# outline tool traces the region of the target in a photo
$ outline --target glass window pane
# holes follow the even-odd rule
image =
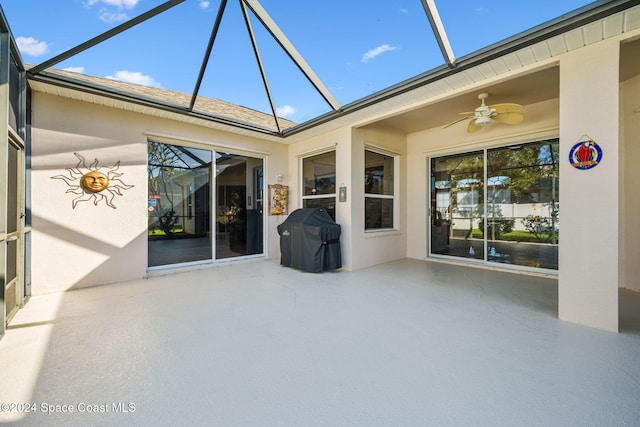
[[[335,196],[330,198],[323,198],[303,199],[303,208],[324,208],[335,222]]]
[[[304,195],[308,196],[326,194],[336,194],[336,162],[335,151],[330,152],[308,157],[303,159],[303,175]]]
[[[484,259],[484,242],[482,234],[484,230],[484,152],[475,152],[471,153],[431,159],[431,226],[430,231],[431,253],[467,258]]]
[[[380,229],[389,229],[394,227],[393,218],[393,207],[394,199],[379,198],[365,197],[365,230]]]
[[[394,159],[393,157],[366,150],[365,153],[365,194],[372,194],[393,195],[394,191]]]

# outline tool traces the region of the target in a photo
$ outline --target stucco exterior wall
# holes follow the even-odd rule
[[[289,185],[290,195],[290,212],[302,207],[303,190],[302,186],[302,158],[334,150],[336,151],[336,185],[340,187],[343,183],[348,189],[347,202],[340,203],[336,201],[336,223],[341,226],[341,237],[340,241],[342,254],[342,263],[343,269],[348,270],[352,268],[352,244],[351,233],[352,229],[351,210],[351,203],[352,197],[349,193],[352,189],[350,157],[351,137],[351,128],[346,127],[317,136],[288,146],[288,173],[283,179],[283,184]],[[278,222],[284,221],[286,217],[279,217]]]
[[[622,82],[620,87],[621,103],[621,177],[622,195],[621,199],[620,232],[620,287],[631,289],[635,291],[640,291],[640,265],[637,261],[640,257],[640,196],[637,185],[640,180],[640,133],[640,74],[626,81]]]
[[[613,39],[594,44],[586,48],[574,51],[562,57],[560,67],[560,147],[561,243],[559,247],[559,318],[612,331],[618,331],[618,291],[619,273],[618,269],[619,168],[619,40]],[[603,150],[602,162],[592,169],[580,170],[572,167],[567,160],[572,147],[586,136],[594,140]]]
[[[406,257],[407,223],[406,219],[407,205],[406,178],[407,174],[406,159],[406,137],[404,133],[387,129],[372,127],[353,130],[350,165],[352,181],[350,202],[351,208],[353,259],[353,269],[362,268]],[[394,199],[395,205],[393,230],[365,230],[365,149],[380,152],[397,159],[395,163],[397,167],[394,171]]]
[[[191,145],[214,150],[219,143],[225,152],[233,151],[230,147],[238,148],[240,154],[261,153],[255,156],[265,158],[265,185],[273,183],[272,172],[286,170],[287,158],[286,146],[202,127],[195,126],[39,93],[33,93],[32,153],[32,291],[34,295],[100,284],[138,279],[147,275],[147,140],[154,134],[153,140],[175,144]],[[66,168],[84,169],[74,152],[84,157],[88,166],[96,159],[103,172],[112,170],[119,161],[120,181],[130,187],[121,186],[120,194],[113,196],[113,208],[108,206],[104,200],[79,201],[74,209],[71,202],[79,195],[68,192],[74,185],[52,176],[67,175]],[[266,241],[265,254],[270,257],[279,252],[279,243],[275,229],[276,218],[267,216],[265,229]]]

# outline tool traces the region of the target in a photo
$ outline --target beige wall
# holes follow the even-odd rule
[[[607,40],[562,56],[560,67],[560,151],[561,243],[559,247],[559,318],[612,331],[618,331],[618,294],[619,278],[618,269],[619,155],[619,40]],[[592,138],[603,150],[602,162],[592,169],[580,170],[572,167],[567,160],[571,148],[585,136]]]
[[[640,244],[640,192],[638,188],[638,182],[640,182],[640,148],[640,74],[620,84],[621,100],[621,170],[621,183],[623,190],[621,199],[620,232],[620,286],[637,291],[640,291]]]
[[[334,150],[336,150],[336,182],[338,186],[344,184],[351,191],[350,153],[351,141],[351,129],[346,127],[317,136],[289,146],[288,155],[288,171],[283,178],[283,184],[289,185],[290,196],[289,207],[289,212],[302,207],[302,158]],[[348,194],[348,200],[345,204],[336,202],[336,223],[341,226],[341,237],[340,241],[342,254],[342,261],[343,269],[352,269],[352,245],[351,234],[352,228],[350,207],[352,195]],[[278,217],[279,222],[285,221],[286,217]]]
[[[353,268],[356,269],[406,257],[407,227],[406,215],[407,211],[407,189],[406,138],[404,133],[370,126],[366,128],[353,130],[350,163],[352,184],[350,190],[351,216],[353,255]],[[394,216],[394,230],[365,231],[364,211],[365,203],[365,188],[364,177],[365,149],[381,152],[398,159],[395,163],[397,167],[394,171],[394,183],[395,187],[394,196],[395,207]]]
[[[347,202],[336,202],[336,221],[341,227],[341,244],[343,268],[347,270],[357,269],[391,260],[404,258],[406,254],[406,229],[404,188],[406,184],[405,134],[378,129],[352,130],[349,126],[298,143],[292,144],[289,149],[289,175],[287,181],[290,187],[292,201],[291,210],[301,207],[302,158],[330,150],[336,150],[336,182],[338,187],[345,185],[347,189]],[[364,156],[365,144],[388,154],[397,155],[399,160],[396,175],[398,182],[396,229],[376,232],[364,232]]]
[[[32,157],[32,287],[34,295],[74,288],[141,278],[146,275],[147,255],[147,132],[176,137],[153,137],[157,141],[187,145],[191,142],[200,148],[215,148],[217,143],[223,146],[222,151],[235,151],[227,147],[238,147],[238,153],[248,155],[257,150],[256,157],[265,157],[265,184],[273,182],[274,171],[286,170],[287,146],[205,128],[99,106],[38,93],[33,93]],[[72,200],[78,196],[67,192],[71,187],[62,180],[51,177],[66,174],[65,168],[75,168],[78,162],[74,151],[85,157],[88,165],[96,159],[104,172],[120,161],[121,181],[132,188],[122,190],[122,195],[114,196],[112,209],[103,201],[81,201],[72,209]],[[268,216],[266,226],[267,257],[279,257],[279,242],[276,229],[276,218]]]

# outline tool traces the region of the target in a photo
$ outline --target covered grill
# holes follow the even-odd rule
[[[324,208],[304,208],[293,211],[284,222],[276,227],[280,236],[281,260],[281,265],[315,273],[342,268],[341,258],[340,239],[341,229],[340,225],[336,224]]]

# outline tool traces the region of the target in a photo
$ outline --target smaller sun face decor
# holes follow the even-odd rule
[[[79,161],[75,168],[67,168],[68,175],[57,175],[50,178],[55,179],[62,179],[69,187],[65,193],[72,193],[79,196],[72,200],[72,208],[75,208],[79,202],[88,201],[92,200],[94,205],[98,205],[100,201],[104,201],[106,205],[114,209],[117,207],[112,203],[116,195],[123,195],[121,190],[127,190],[135,186],[123,183],[120,178],[123,174],[117,172],[120,165],[119,161],[104,173],[100,169],[98,159],[94,159],[94,162],[87,166],[84,157],[78,153],[74,153]]]

